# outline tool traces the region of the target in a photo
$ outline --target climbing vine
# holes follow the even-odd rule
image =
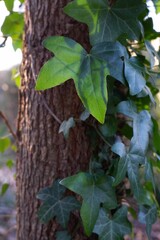
[[[156,185],[154,177],[154,167],[159,168],[159,150],[156,143],[160,138],[157,125],[150,113],[150,109],[155,106],[154,95],[157,91],[156,82],[159,76],[159,55],[151,44],[150,40],[157,37],[157,33],[152,29],[152,19],[147,17],[148,11],[145,1],[139,0],[119,0],[115,1],[99,0],[73,0],[63,9],[66,14],[78,21],[87,24],[89,31],[90,43],[92,47],[89,53],[81,45],[68,37],[56,36],[47,38],[44,42],[44,47],[53,53],[54,57],[47,61],[41,69],[36,84],[36,90],[45,90],[59,85],[72,78],[77,92],[85,108],[78,121],[85,121],[89,126],[91,115],[98,121],[91,126],[91,130],[100,140],[96,152],[88,162],[88,171],[79,173],[64,179],[54,181],[52,186],[41,189],[37,196],[43,203],[39,210],[39,217],[44,224],[55,217],[57,221],[62,227],[62,231],[57,232],[56,238],[67,240],[74,239],[74,232],[68,231],[68,223],[71,211],[80,211],[80,224],[82,220],[85,236],[91,236],[94,232],[100,240],[116,240],[123,239],[125,235],[131,234],[132,229],[128,216],[137,218],[146,225],[146,232],[150,240],[151,226],[156,220],[159,213],[159,205]],[[70,129],[75,126],[77,120],[72,116],[61,124],[59,132],[63,132],[66,139]],[[72,190],[76,195],[65,195],[66,189]],[[151,26],[150,33],[147,26]]]

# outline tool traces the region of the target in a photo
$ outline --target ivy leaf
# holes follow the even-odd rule
[[[149,138],[152,132],[152,128],[153,124],[152,123],[150,113],[149,115],[148,111],[144,110],[145,111],[141,111],[139,114],[135,115],[133,122],[133,129],[134,135],[132,141],[133,144],[138,145],[138,147],[145,155],[146,153],[149,142]]]
[[[103,209],[100,210],[99,216],[93,231],[99,235],[99,239],[102,240],[122,240],[124,239],[124,235],[130,234],[131,232],[131,225],[127,218],[127,209],[124,205],[123,207],[116,211],[112,218],[110,217],[109,216],[105,210]]]
[[[155,204],[153,206],[149,207],[147,207],[141,206],[139,214],[139,221],[145,224],[146,224],[146,230],[148,237],[149,240],[151,239],[151,232],[152,224],[154,224],[156,222],[157,218],[157,208]]]
[[[141,92],[144,87],[145,87],[146,83],[145,78],[144,79],[143,74],[144,68],[143,68],[135,57],[133,57],[125,61],[125,76],[127,81],[129,85],[130,93],[132,95],[136,95]]]
[[[146,158],[145,165],[145,179],[146,181],[150,181],[152,184],[154,191],[155,192],[156,192],[156,188],[154,176],[153,169],[151,162]]]
[[[55,181],[51,187],[49,187],[39,190],[41,191],[37,194],[37,198],[43,201],[43,203],[39,209],[38,214],[38,215],[40,219],[43,223],[46,223],[53,218],[56,217],[58,222],[63,226],[61,227],[66,227],[69,219],[70,212],[78,208],[79,208],[80,205],[78,201],[73,197],[72,196],[64,197],[65,188],[59,184],[59,181]]]
[[[50,37],[44,41],[44,46],[55,54],[55,57],[48,61],[41,69],[38,77],[36,86],[36,90],[44,90],[59,85],[67,80],[71,78],[74,80],[77,92],[82,101],[84,105],[89,111],[99,122],[103,123],[104,121],[107,105],[108,96],[107,93],[106,77],[109,73],[107,68],[106,63],[100,60],[94,56],[93,50],[89,55],[81,45],[77,43],[73,40],[65,37]]]
[[[1,28],[2,33],[6,36],[10,36],[12,38],[13,44],[14,49],[21,48],[22,46],[22,39],[23,29],[24,25],[23,14],[20,14],[16,12],[11,12],[5,19]]]
[[[118,142],[113,145],[112,146],[112,151],[118,155],[120,156],[120,160],[119,160],[117,172],[114,183],[114,186],[118,185],[125,177],[127,170],[128,162],[128,158],[126,156],[126,152],[125,145],[123,143],[119,142]]]
[[[141,198],[141,194],[142,188],[139,181],[139,173],[138,168],[139,170],[139,164],[143,164],[145,160],[145,157],[143,153],[138,149],[136,145],[131,142],[131,145],[128,151],[126,151],[125,146],[123,143],[117,143],[112,146],[112,151],[116,153],[116,154],[120,156],[120,161],[119,159],[118,167],[114,183],[114,186],[118,185],[124,178],[127,172],[131,187],[137,199],[139,199]]]
[[[113,42],[121,35],[125,33],[127,34],[128,38],[134,40],[138,40],[141,35],[141,26],[137,18],[141,12],[145,9],[145,5],[143,4],[141,0],[129,0],[131,1],[126,0],[120,1],[122,0],[117,0],[111,7],[108,0],[103,0],[75,0],[70,3],[64,8],[64,12],[78,21],[88,24],[89,29],[91,44],[95,45],[94,44],[102,42],[109,41]]]
[[[117,107],[117,111],[118,113],[122,113],[123,115],[128,116],[128,117],[133,119],[137,113],[137,111],[136,107],[132,101],[123,101],[119,103]]]
[[[10,139],[7,137],[2,137],[4,138],[0,138],[0,152],[3,153],[8,149],[11,143]]]
[[[69,235],[67,231],[58,231],[56,234],[56,240],[71,240],[71,236]]]
[[[85,231],[88,237],[92,232],[95,224],[99,213],[100,205],[102,203],[108,202],[111,208],[115,208],[117,205],[115,193],[114,187],[113,189],[112,184],[112,179],[113,178],[102,175],[92,175],[88,173],[84,173],[82,172],[75,175],[62,180],[60,183],[72,191],[82,196],[83,200],[82,206],[80,211]]]
[[[81,121],[85,121],[89,118],[90,114],[86,108],[82,113],[81,112],[80,119]]]
[[[59,129],[59,133],[61,133],[61,131],[66,139],[67,139],[69,135],[69,131],[71,127],[72,129],[75,125],[75,122],[72,116],[71,118],[69,118],[66,122],[66,120],[62,122]]]
[[[13,8],[14,2],[14,0],[4,0],[7,10],[11,12]]]
[[[146,40],[145,43],[146,48],[149,55],[150,62],[151,68],[153,68],[155,64],[155,56],[157,58],[160,63],[160,58],[158,54],[150,42]]]
[[[125,85],[124,72],[124,61],[122,60],[125,56],[126,60],[128,58],[128,54],[125,47],[118,42],[102,42],[102,43],[94,45],[93,49],[92,47],[92,51],[93,51],[95,56],[99,59],[106,62],[110,72],[110,75],[121,82]]]

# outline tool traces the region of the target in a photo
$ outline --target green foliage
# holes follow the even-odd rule
[[[71,118],[69,118],[66,122],[66,120],[62,122],[61,126],[60,124],[59,133],[61,133],[61,131],[66,139],[67,139],[69,135],[69,131],[71,127],[72,129],[75,125],[75,122],[72,116]]]
[[[134,40],[138,39],[141,35],[141,27],[139,22],[137,18],[140,13],[145,9],[145,5],[143,4],[141,0],[130,0],[128,3],[128,0],[119,0],[115,1],[115,4],[111,5],[108,0],[98,0],[100,1],[92,0],[74,0],[65,7],[64,10],[66,14],[81,22],[88,24],[89,29],[91,44],[94,44],[106,41],[110,41],[112,42],[116,40],[120,35],[125,33],[129,39]]]
[[[116,199],[115,192],[114,188],[112,188],[112,178],[108,176],[102,175],[94,175],[87,173],[77,173],[79,174],[63,179],[60,183],[63,185],[81,196],[82,196],[83,200],[82,206],[80,211],[85,231],[88,237],[92,232],[95,224],[99,213],[100,205],[102,203],[106,203],[108,209],[112,209],[116,207],[117,205]]]
[[[132,233],[131,232],[131,225],[127,218],[127,208],[123,206],[123,207],[117,210],[113,217],[110,217],[108,213],[105,209],[102,208],[99,213],[99,216],[94,229],[94,232],[98,234],[99,236],[99,240],[122,240],[124,239],[124,235]]]
[[[9,184],[8,183],[4,183],[2,186],[1,191],[1,195],[3,196],[5,194],[9,187]]]
[[[4,138],[0,138],[0,152],[3,153],[10,147],[11,142],[9,138],[7,137],[2,137]]]
[[[131,225],[127,218],[128,210],[123,200],[133,197],[137,202],[139,208],[138,212],[139,220],[146,225],[146,232],[150,240],[151,226],[155,221],[160,210],[157,202],[158,198],[155,194],[157,188],[154,173],[154,168],[160,169],[159,161],[154,159],[160,156],[159,144],[160,136],[157,122],[151,118],[150,111],[151,104],[155,104],[154,96],[157,91],[154,84],[160,76],[159,64],[160,60],[159,54],[151,44],[151,40],[156,38],[160,34],[153,30],[153,22],[151,18],[147,18],[148,13],[145,1],[141,0],[98,0],[74,0],[64,7],[64,12],[71,17],[80,22],[87,24],[89,33],[91,49],[88,53],[79,43],[67,37],[57,36],[47,38],[43,43],[45,48],[55,55],[43,65],[39,73],[36,85],[36,90],[45,90],[62,84],[73,78],[76,90],[86,110],[76,120],[73,115],[68,119],[63,121],[58,131],[63,134],[65,138],[69,138],[69,131],[78,121],[88,125],[90,140],[93,149],[91,158],[88,162],[88,170],[68,177],[60,181],[56,180],[51,187],[41,189],[37,196],[43,203],[40,207],[38,214],[41,221],[46,224],[54,217],[61,226],[56,235],[56,239],[69,240],[74,239],[74,233],[69,226],[70,212],[78,218],[78,214],[73,212],[75,210],[80,211],[80,219],[77,226],[81,226],[81,219],[84,229],[84,233],[88,236],[95,232],[100,240],[118,240],[123,239],[125,235],[131,233]],[[11,12],[6,18],[2,28],[3,34],[12,36],[14,48],[20,47],[20,40],[23,27],[22,15],[13,11],[13,1],[5,0],[6,8]],[[80,202],[68,192],[65,197],[65,187],[76,194]],[[7,142],[0,144],[2,153],[7,149]],[[122,196],[118,193],[121,186],[123,186]],[[99,122],[91,121],[90,114]],[[129,211],[134,213],[134,206],[131,205]],[[126,189],[124,181],[128,183],[129,189]],[[158,1],[154,1],[158,11]],[[12,162],[8,162],[8,166],[12,166]]]
[[[14,2],[14,0],[4,0],[7,10],[11,12],[13,8]]]
[[[39,210],[38,215],[40,219],[43,223],[46,223],[53,218],[56,217],[57,221],[65,228],[67,225],[71,211],[72,211],[79,208],[80,205],[78,201],[72,196],[70,196],[64,197],[65,189],[63,186],[59,185],[59,181],[55,181],[53,185],[51,187],[47,187],[39,191],[38,195],[37,193],[37,198],[43,201],[43,203]]]
[[[82,46],[71,39],[64,37],[49,37],[44,43],[45,47],[54,53],[55,57],[47,62],[42,68],[39,74],[36,86],[36,90],[42,90],[50,88],[58,85],[62,83],[71,78],[74,80],[78,95],[79,95],[84,105],[90,112],[90,113],[103,124],[107,106],[107,97],[106,78],[108,71],[106,64],[100,59],[96,56],[96,52],[93,48],[89,55]]]

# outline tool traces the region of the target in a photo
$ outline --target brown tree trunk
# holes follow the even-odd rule
[[[76,171],[87,169],[89,161],[90,151],[88,140],[86,136],[86,128],[81,124],[77,124],[75,128],[71,130],[69,138],[66,142],[63,135],[58,133],[59,124],[52,115],[51,111],[62,121],[67,119],[72,116],[77,118],[83,110],[82,105],[76,94],[72,80],[71,80],[59,87],[43,92],[40,94],[34,90],[35,84],[35,79],[43,63],[50,57],[50,53],[42,47],[42,40],[48,36],[59,35],[64,35],[73,38],[79,42],[85,47],[89,47],[88,42],[87,31],[85,26],[76,22],[65,15],[62,9],[69,1],[65,0],[26,0],[24,45],[23,50],[23,62],[21,68],[22,83],[19,95],[19,108],[17,134],[19,144],[18,148],[17,171],[17,240],[48,240],[55,239],[55,233],[57,225],[53,222],[45,226],[38,221],[37,212],[39,205],[36,195],[40,188],[45,187],[51,184],[55,178],[62,178],[78,172]],[[85,240],[84,236],[78,234],[74,239],[78,239]],[[49,112],[44,103],[45,101],[51,110]]]

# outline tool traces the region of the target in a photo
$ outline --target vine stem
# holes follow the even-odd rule
[[[38,92],[38,93],[41,97],[42,102],[45,107],[53,118],[61,125],[62,122],[49,107],[43,95],[42,96],[42,92]],[[31,64],[31,68],[34,81],[36,84],[36,77],[37,79],[35,72],[35,70],[33,62],[33,58],[30,54]]]
[[[16,135],[12,129],[12,128],[8,121],[6,117],[2,111],[0,111],[0,116],[3,120],[5,124],[9,130],[9,131],[15,140],[16,141],[17,140],[17,136]]]

